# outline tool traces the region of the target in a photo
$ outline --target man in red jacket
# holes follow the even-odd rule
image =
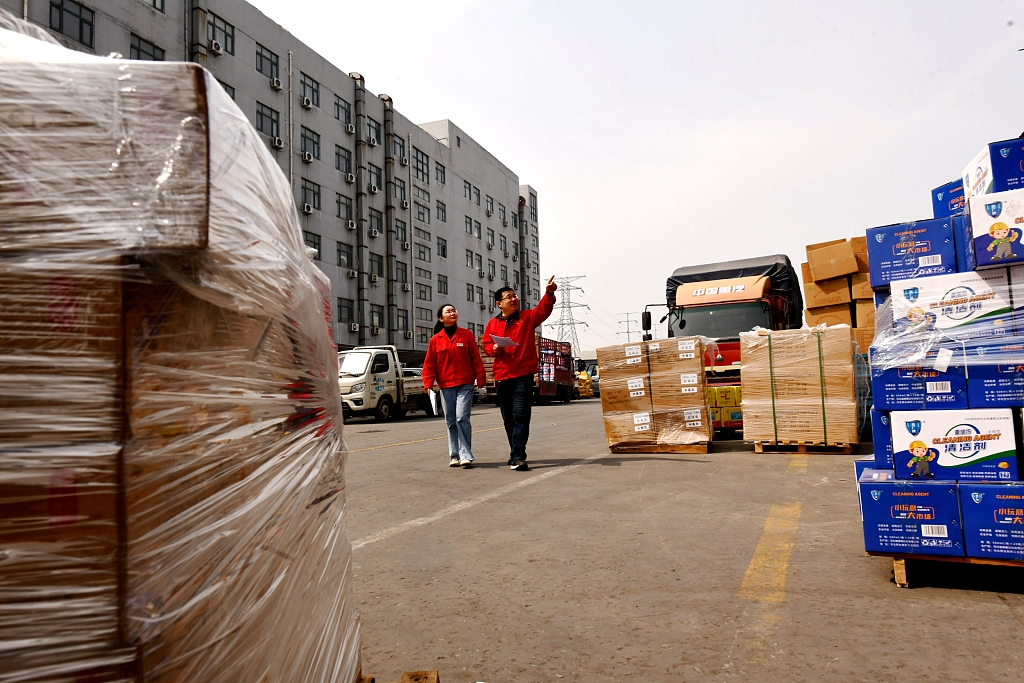
[[[511,287],[503,287],[495,292],[495,301],[502,312],[487,323],[483,337],[483,346],[486,354],[494,357],[493,374],[497,389],[497,397],[510,447],[510,457],[508,463],[513,470],[528,471],[526,447],[529,436],[532,400],[534,389],[534,376],[538,371],[538,362],[535,331],[551,314],[555,301],[554,293],[557,289],[553,275],[546,284],[546,292],[536,308],[520,311],[518,297]],[[511,346],[504,339],[512,340]]]

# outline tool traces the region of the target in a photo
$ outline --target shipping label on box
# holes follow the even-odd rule
[[[967,215],[977,268],[981,269],[1006,265],[1024,260],[1024,247],[1021,243],[1021,236],[1024,229],[1024,189],[1020,189],[969,198]]]
[[[1012,313],[1006,269],[988,271],[954,274],[894,281],[891,287],[891,296],[893,323],[897,331],[941,331],[954,338],[965,339],[1005,336],[1013,334]]]
[[[872,409],[871,412],[874,461],[876,469],[893,469],[893,456],[892,439],[890,427],[890,417],[887,411]]]
[[[907,352],[905,358],[890,349],[881,354],[874,346],[871,350],[871,383],[874,406],[880,410],[968,409],[967,388],[967,376],[962,349],[932,349],[922,354]]]
[[[962,483],[959,488],[966,553],[968,557],[1024,560],[1024,484]]]
[[[897,411],[890,413],[895,469],[898,479],[977,480],[1012,481],[1018,479],[1014,422],[1011,409],[973,409],[969,410]]]
[[[966,346],[968,369],[968,403],[971,408],[1017,407],[1024,406],[1024,337],[1009,337],[998,341],[982,343],[974,342]]]
[[[943,185],[932,190],[933,217],[940,218],[952,216],[964,210],[965,201],[963,179],[961,178]]]
[[[912,482],[893,480],[881,475],[891,475],[891,471],[864,469],[859,480],[865,547],[865,551],[907,554],[964,556],[962,524],[956,484],[944,482]]]
[[[872,228],[867,230],[868,257],[871,287],[875,289],[886,287],[893,280],[930,276],[956,272],[956,254],[951,219],[942,218]]]

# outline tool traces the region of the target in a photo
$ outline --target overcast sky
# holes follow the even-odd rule
[[[254,5],[345,71],[360,71],[372,92],[389,94],[403,115],[420,122],[450,118],[539,192],[542,275],[580,275],[588,311],[577,311],[590,327],[579,331],[583,350],[626,341],[620,315],[665,300],[665,279],[676,267],[776,253],[788,254],[798,271],[806,243],[863,234],[868,227],[931,217],[930,189],[954,179],[986,142],[1019,136],[1024,126],[1024,11],[1014,2],[655,2],[479,2],[474,0],[342,2],[302,0],[251,0]]]

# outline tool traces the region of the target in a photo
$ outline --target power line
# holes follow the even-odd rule
[[[578,356],[580,352],[580,346],[576,330],[577,326],[589,327],[586,322],[574,318],[573,309],[580,308],[591,309],[588,305],[572,301],[573,292],[585,293],[583,289],[572,283],[581,279],[586,276],[568,276],[555,279],[560,294],[558,307],[560,312],[557,328],[556,339],[561,342],[570,342],[572,349],[572,353]]]
[[[626,332],[618,332],[615,334],[620,335],[625,334],[627,337],[627,343],[631,342],[631,336],[632,332],[631,325],[640,321],[630,319],[631,313],[619,313],[618,315],[626,316],[624,321],[619,321],[619,325],[626,324]]]

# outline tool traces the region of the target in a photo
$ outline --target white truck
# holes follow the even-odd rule
[[[398,359],[397,350],[393,345],[359,347],[339,353],[339,385],[345,417],[372,415],[379,421],[402,418],[407,411],[424,410],[428,416],[434,415],[420,375],[412,369],[403,368]]]

